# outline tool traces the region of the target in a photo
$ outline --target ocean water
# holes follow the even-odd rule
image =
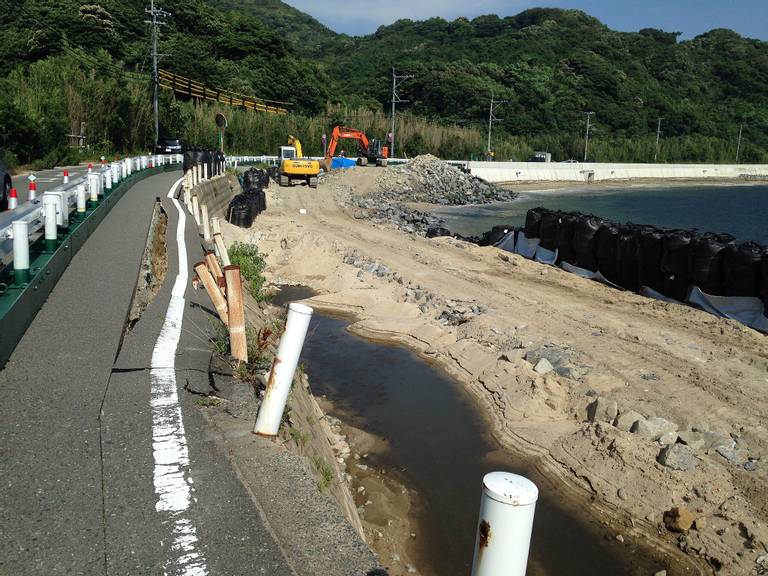
[[[630,222],[669,228],[693,228],[708,232],[729,233],[741,240],[752,240],[768,246],[768,185],[746,185],[720,186],[675,186],[671,187],[631,186],[604,188],[575,188],[571,190],[542,193],[524,192],[516,201],[490,205],[459,207],[441,207],[433,212],[446,220],[446,227],[453,232],[467,236],[480,234],[498,224],[523,225],[527,210],[539,206],[552,209],[589,213],[620,222]]]

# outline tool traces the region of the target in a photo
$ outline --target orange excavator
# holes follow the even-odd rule
[[[369,140],[365,133],[356,129],[343,126],[336,126],[333,131],[323,164],[323,168],[327,171],[330,171],[333,157],[334,157],[339,141],[343,139],[352,139],[357,140],[359,148],[357,162],[358,166],[367,166],[369,162],[383,167],[387,166],[387,162],[389,153],[389,149],[382,140],[373,139]]]

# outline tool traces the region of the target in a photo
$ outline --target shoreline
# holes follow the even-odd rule
[[[339,207],[346,190],[369,186],[367,172],[352,170],[315,191],[301,188],[270,190],[271,211],[260,216],[254,232],[236,230],[239,240],[256,242],[268,261],[268,277],[275,283],[296,283],[314,287],[322,293],[311,302],[320,308],[354,314],[359,319],[350,330],[362,336],[399,342],[440,365],[475,397],[500,445],[538,457],[537,468],[564,494],[578,496],[595,518],[604,520],[635,542],[642,541],[674,560],[669,574],[711,573],[719,565],[728,573],[747,573],[755,561],[751,546],[766,542],[765,466],[754,472],[738,471],[713,452],[697,454],[695,471],[674,472],[657,463],[658,444],[589,417],[587,408],[599,397],[618,404],[622,413],[631,408],[647,417],[660,416],[678,423],[682,431],[706,418],[707,430],[731,432],[758,458],[768,443],[765,431],[764,373],[768,366],[766,339],[734,323],[693,310],[616,291],[539,264],[446,237],[431,240],[368,221],[358,210]],[[525,356],[549,344],[574,356],[569,375],[538,374]],[[674,506],[685,506],[701,519],[702,527],[679,535],[667,531],[662,522],[662,513]],[[739,557],[733,551],[743,549],[750,551]]]

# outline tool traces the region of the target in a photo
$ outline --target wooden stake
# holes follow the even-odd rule
[[[215,280],[217,284],[220,284],[220,280],[224,278],[223,272],[215,256],[214,252],[205,252],[205,260],[208,265],[208,267]]]
[[[221,260],[225,268],[231,265],[227,249],[224,242],[221,234],[214,234],[214,241],[218,249]]]
[[[229,316],[227,302],[221,292],[216,281],[211,274],[209,270],[206,262],[200,262],[194,266],[195,271],[205,287],[208,294],[220,318],[226,326],[229,322]]]
[[[225,266],[224,272],[227,288],[227,298],[230,324],[229,322],[230,343],[231,353],[233,357],[244,362],[248,362],[248,357],[245,324],[244,305],[242,291],[242,282],[240,268],[239,266]]]
[[[210,221],[208,215],[208,209],[206,203],[201,206],[201,215],[203,227],[203,234],[204,240],[209,241],[211,240],[211,236]]]

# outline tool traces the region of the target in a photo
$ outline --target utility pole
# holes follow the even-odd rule
[[[144,22],[152,26],[152,47],[153,69],[153,100],[155,133],[155,146],[157,146],[159,139],[159,81],[158,60],[161,55],[158,52],[158,41],[159,27],[166,24],[162,20],[172,14],[156,7],[154,0],[151,0],[151,4],[150,8],[144,11],[150,15],[151,19]]]
[[[663,118],[659,118],[658,121],[655,149],[654,159],[654,163],[658,162],[657,161],[659,150],[660,139],[661,129],[661,125]]]
[[[585,112],[587,119],[585,145],[584,158],[584,162],[587,162],[588,154],[588,150],[590,131],[590,122],[591,116],[595,114],[595,112]]]
[[[744,123],[742,122],[739,129],[739,130],[736,155],[736,164],[740,163],[739,162],[740,156],[740,150],[741,146]]]
[[[395,128],[396,104],[401,103],[406,103],[409,101],[401,99],[397,91],[398,89],[406,80],[414,78],[414,75],[398,75],[394,66],[392,69],[392,95],[391,130],[390,157],[394,159],[395,153]]]
[[[503,120],[498,118],[494,114],[496,107],[507,102],[507,100],[495,100],[493,95],[490,102],[489,118],[488,125],[488,133],[487,154],[489,158],[491,155],[491,144],[492,126],[494,122],[499,122]]]

